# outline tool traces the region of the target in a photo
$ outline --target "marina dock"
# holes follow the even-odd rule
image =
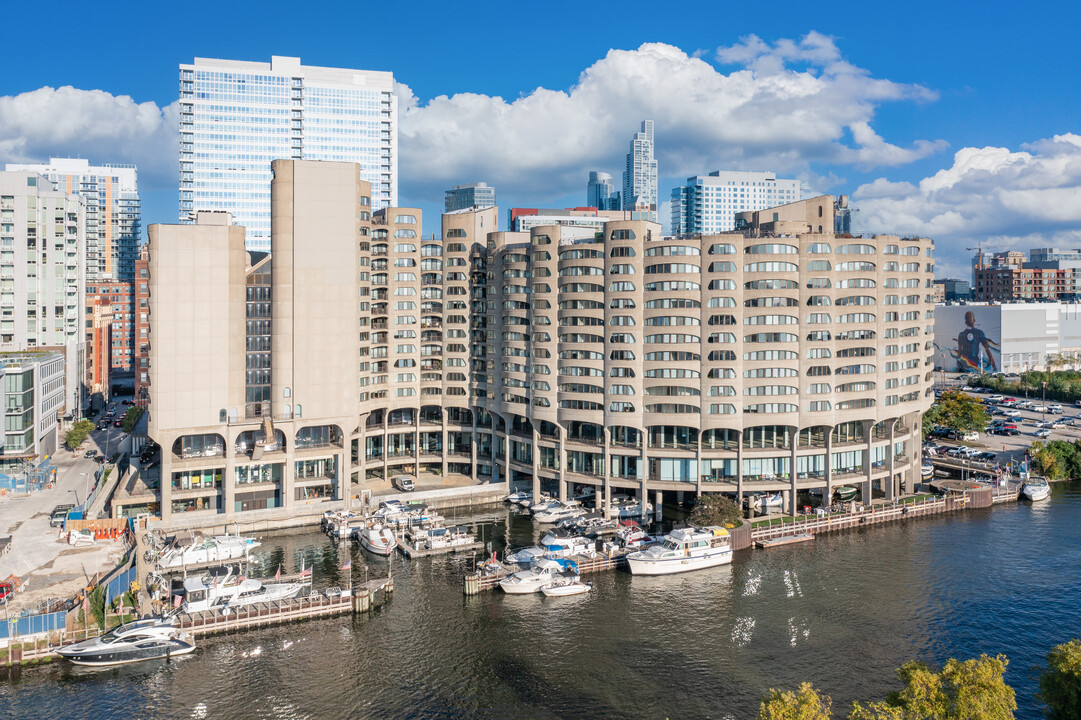
[[[484,549],[485,545],[482,541],[477,541],[467,544],[440,547],[429,549],[415,547],[408,540],[403,537],[398,537],[397,549],[407,558],[415,558],[455,553],[469,552],[473,552]]]
[[[756,541],[755,546],[762,549],[767,549],[806,542],[812,541],[814,537],[811,533],[804,532],[781,536],[774,538]]]
[[[383,578],[355,586],[352,590],[338,594],[314,593],[310,595],[271,603],[258,603],[236,609],[227,616],[218,611],[208,611],[196,613],[182,613],[177,616],[178,626],[196,637],[206,635],[279,625],[313,618],[365,612],[386,604],[393,592],[393,581],[389,578]]]
[[[580,575],[611,570],[626,565],[626,553],[621,552],[609,554],[599,554],[595,557],[571,556],[564,559],[574,562]],[[498,587],[500,581],[522,568],[517,567],[511,568],[507,566],[506,571],[482,574],[475,572],[467,574],[464,579],[464,594],[469,595],[476,595],[483,591],[492,590]]]

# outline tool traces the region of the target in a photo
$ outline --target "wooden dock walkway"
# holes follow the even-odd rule
[[[626,565],[626,553],[621,552],[612,554],[599,554],[595,557],[572,556],[564,559],[574,562],[580,575],[610,570]],[[500,581],[522,568],[511,568],[507,567],[505,571],[483,574],[475,572],[467,574],[464,579],[464,594],[469,595],[476,595],[483,591],[492,590],[498,587]]]

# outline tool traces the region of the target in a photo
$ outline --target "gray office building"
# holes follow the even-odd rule
[[[491,207],[496,205],[496,189],[482,182],[454,186],[451,190],[445,191],[445,212],[452,212],[465,209]]]

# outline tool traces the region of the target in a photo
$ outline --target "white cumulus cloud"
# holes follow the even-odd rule
[[[885,177],[861,186],[853,193],[854,204],[860,209],[859,226],[871,231],[926,235],[935,238],[940,265],[961,272],[970,256],[968,249],[981,241],[988,252],[1063,244],[1076,246],[1081,237],[1081,135],[1065,134],[1031,143],[1014,152],[1002,147],[962,148],[955,153],[952,164],[915,184],[890,182]]]
[[[569,90],[540,88],[511,99],[467,92],[419,101],[406,86],[401,86],[400,148],[402,181],[412,195],[433,195],[449,183],[483,179],[519,193],[558,195],[584,184],[585,169],[619,170],[629,140],[642,119],[654,119],[660,174],[668,176],[693,175],[726,166],[803,173],[814,161],[865,168],[902,165],[927,156],[943,148],[943,141],[920,140],[905,148],[885,141],[870,126],[877,108],[886,102],[925,102],[937,97],[925,87],[872,78],[869,72],[845,61],[832,38],[812,32],[798,41],[782,40],[771,45],[753,35],[715,53],[718,63],[735,66],[728,74],[701,57],[667,44],[647,43],[634,50],[613,50],[582,72]]]
[[[44,87],[14,95],[0,96],[0,162],[39,162],[52,157],[81,156],[99,163],[136,163],[140,172],[140,184],[177,186],[177,120],[175,103],[163,108],[152,102],[137,102],[127,95],[114,95],[101,90],[84,90],[65,86],[60,88]]]

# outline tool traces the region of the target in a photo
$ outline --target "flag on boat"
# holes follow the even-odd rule
[[[310,578],[312,575],[312,571],[309,567],[309,569],[305,569],[300,572],[299,575],[300,578]]]
[[[241,583],[245,582],[246,578],[247,579],[246,575],[242,574],[238,577],[238,584]]]
[[[340,568],[340,570],[344,571],[351,570],[351,559],[349,559]]]
[[[275,575],[275,579],[276,581],[280,581],[281,577],[281,565],[279,562],[279,565]]]
[[[182,605],[183,597],[178,594],[174,596],[174,602],[173,604],[175,608],[179,608]]]

